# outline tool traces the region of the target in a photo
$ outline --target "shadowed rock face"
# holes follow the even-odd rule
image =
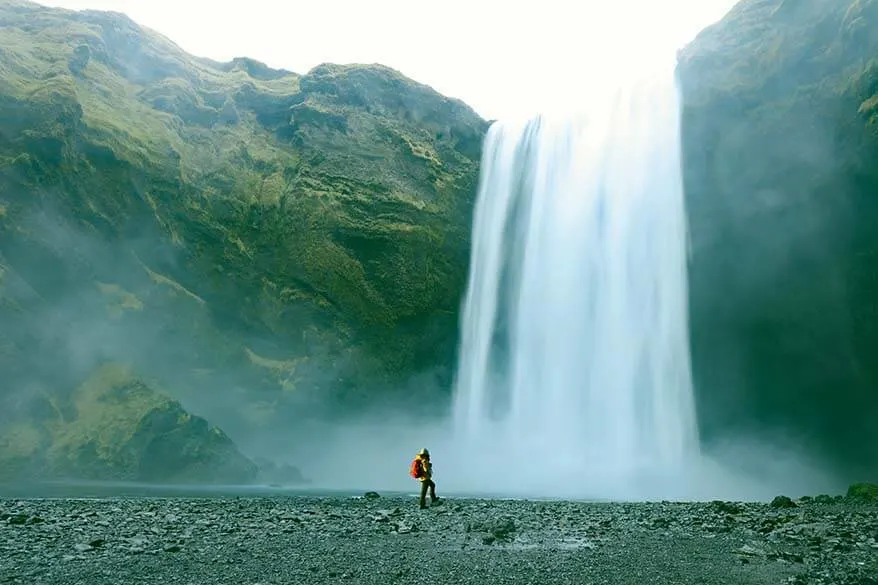
[[[192,57],[161,36],[113,13],[63,11],[15,1],[0,5],[0,345],[0,401],[13,421],[42,421],[52,401],[62,404],[104,363],[128,364],[134,377],[155,380],[184,407],[222,426],[233,438],[258,443],[259,436],[294,431],[296,417],[357,412],[378,394],[399,405],[413,398],[401,382],[416,373],[424,382],[417,400],[444,396],[453,359],[459,301],[465,284],[469,228],[484,121],[463,105],[382,66],[321,66],[302,76],[244,59],[222,64]],[[176,476],[200,464],[201,452],[226,449],[200,424],[170,425],[173,411],[130,419],[131,431],[150,433],[132,439],[141,455],[139,472],[143,477]],[[159,466],[174,453],[173,444],[202,436],[195,453],[179,453],[179,465]],[[4,422],[0,435],[10,451],[27,442]],[[107,463],[83,451],[83,469]],[[248,475],[247,464],[238,462],[228,476]]]
[[[679,70],[685,99],[683,118],[685,177],[692,240],[691,293],[692,349],[702,426],[709,441],[744,430],[788,435],[850,472],[873,470],[878,463],[878,283],[878,166],[878,136],[874,126],[878,95],[878,67],[874,58],[878,44],[878,3],[867,0],[833,2],[826,0],[744,0],[723,20],[705,31],[680,54]]]
[[[158,481],[166,483],[185,483],[202,482],[208,479],[218,483],[244,484],[256,479],[258,470],[256,464],[242,456],[230,438],[217,427],[210,427],[205,419],[189,415],[176,402],[151,410],[141,419],[134,434],[125,447],[139,454],[139,464],[136,470],[136,478],[141,481]]]

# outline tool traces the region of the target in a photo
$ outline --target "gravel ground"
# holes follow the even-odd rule
[[[589,503],[483,500],[448,500],[422,512],[413,498],[263,497],[259,498],[0,499],[0,583],[42,584],[254,585],[340,583],[352,584],[441,583],[489,585],[506,583],[561,584],[806,584],[878,585],[878,506],[855,505],[834,500],[766,504],[706,503]]]

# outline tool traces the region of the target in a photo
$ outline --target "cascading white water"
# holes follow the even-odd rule
[[[583,497],[651,497],[663,495],[660,478],[673,485],[681,469],[699,454],[690,369],[687,314],[687,235],[681,173],[678,92],[671,67],[664,76],[650,76],[597,101],[577,117],[540,116],[524,122],[494,123],[485,140],[475,217],[469,281],[463,313],[454,409],[455,436],[459,466],[466,457],[496,457],[505,468],[500,472],[469,475],[469,489]]]

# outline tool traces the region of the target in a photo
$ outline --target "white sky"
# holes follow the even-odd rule
[[[39,0],[42,4],[75,9],[90,8],[123,12],[139,23],[165,34],[189,53],[225,62],[238,55],[254,58],[269,65],[302,73],[321,63],[383,63],[447,95],[461,98],[487,119],[528,113],[563,95],[588,91],[588,83],[617,71],[626,60],[640,61],[658,53],[666,54],[690,40],[702,28],[720,18],[734,4],[733,0],[433,0],[239,0]]]

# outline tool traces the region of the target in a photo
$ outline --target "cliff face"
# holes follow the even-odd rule
[[[679,70],[684,97],[683,125],[685,181],[693,246],[691,281],[692,350],[702,426],[709,441],[743,430],[780,433],[802,442],[849,471],[874,469],[878,462],[878,263],[878,134],[875,127],[878,99],[878,1],[743,0],[718,24],[703,31],[680,55]]]
[[[384,67],[323,65],[302,76],[245,59],[220,64],[189,56],[169,41],[117,14],[55,10],[16,0],[0,2],[0,427],[0,470],[20,475],[187,481],[197,475],[228,481],[252,479],[257,471],[224,434],[187,410],[207,417],[255,454],[261,433],[291,432],[298,417],[337,415],[367,407],[427,400],[449,383],[469,250],[469,231],[481,141],[488,125],[468,108]],[[692,349],[701,425],[708,442],[745,431],[790,435],[851,473],[878,466],[878,238],[873,227],[878,219],[878,133],[878,1],[745,0],[681,52],[685,184],[693,246],[691,281]]]
[[[457,313],[466,275],[469,224],[484,122],[467,107],[382,66],[321,66],[302,76],[245,59],[218,64],[188,55],[169,41],[117,14],[49,9],[25,2],[5,1],[0,4],[0,326],[0,401],[22,413],[42,403],[43,394],[68,401],[101,364],[126,363],[134,374],[157,382],[183,405],[219,424],[237,439],[256,430],[290,426],[291,416],[359,408],[376,389],[397,402],[410,398],[399,381],[423,372],[425,393],[447,384],[456,338]]]

